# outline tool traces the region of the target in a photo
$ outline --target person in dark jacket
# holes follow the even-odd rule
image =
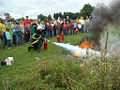
[[[36,33],[32,36],[31,43],[29,44],[33,45],[28,47],[28,51],[31,51],[29,50],[33,49],[37,51],[40,52],[40,49],[43,44],[43,43],[45,40],[44,36],[43,38],[42,35],[43,34]]]

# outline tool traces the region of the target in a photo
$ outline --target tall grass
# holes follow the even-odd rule
[[[39,53],[35,51],[28,52],[26,47],[30,45],[29,44],[25,44],[21,46],[17,47],[13,47],[9,50],[5,49],[4,51],[0,51],[0,60],[2,60],[2,58],[6,58],[9,56],[13,56],[15,61],[14,65],[10,67],[6,66],[0,66],[0,90],[92,90],[119,90],[120,88],[120,59],[115,57],[109,58],[102,55],[102,57],[98,57],[94,56],[94,58],[90,58],[86,56],[85,57],[77,58],[79,57],[74,57],[68,52],[62,48],[54,45],[52,43],[48,43],[48,50],[43,50],[43,46],[41,49],[41,52]],[[65,43],[70,43],[74,45],[77,45],[82,37],[88,34],[84,34],[78,33],[77,35],[73,35],[65,36]],[[49,39],[49,40],[54,41],[56,41],[56,37],[54,37]],[[39,58],[37,61],[35,57]]]

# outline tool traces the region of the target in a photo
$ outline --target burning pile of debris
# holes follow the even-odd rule
[[[60,43],[52,42],[52,43],[65,49],[71,52],[73,56],[82,57],[86,56],[86,55],[91,57],[95,55],[100,57],[101,56],[101,52],[99,51],[92,50],[91,47],[92,47],[94,43],[92,42],[91,41],[90,45],[86,43],[88,42],[86,40],[80,45],[82,46],[76,46],[68,44],[70,43],[66,44],[64,43]],[[85,45],[84,46],[84,44],[85,44]],[[87,47],[86,48],[86,46],[87,46]],[[81,47],[82,47],[82,48],[81,49]],[[90,47],[90,48],[89,49],[89,47]],[[107,56],[108,56],[108,55],[107,54]]]

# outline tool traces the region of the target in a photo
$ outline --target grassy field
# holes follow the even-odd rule
[[[42,46],[41,51],[40,53],[39,53],[35,51],[28,52],[26,48],[30,45],[28,43],[17,47],[12,47],[9,51],[7,48],[4,50],[0,50],[0,62],[3,58],[12,57],[14,58],[15,63],[12,67],[6,66],[0,66],[0,90],[87,90],[92,89],[99,90],[119,89],[120,83],[120,74],[119,76],[120,70],[120,60],[116,58],[105,58],[104,56],[100,58],[96,57],[91,59],[86,57],[85,58],[81,58],[73,57],[70,52],[66,51],[66,50],[51,43],[48,43],[48,49],[44,50]],[[87,35],[85,32],[84,34],[70,35],[65,37],[64,43],[70,43],[74,45],[78,45],[80,40],[83,36]],[[54,37],[49,39],[49,40],[54,41],[56,41],[56,37]]]

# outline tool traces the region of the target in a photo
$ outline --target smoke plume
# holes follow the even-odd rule
[[[112,29],[113,32],[118,32],[120,31],[119,27],[120,23],[120,0],[113,0],[115,1],[111,2],[110,6],[106,6],[103,4],[99,4],[95,9],[93,12],[93,18],[89,24],[88,31],[88,33],[89,31],[91,35],[90,38],[94,40],[96,44],[100,47],[100,46],[102,47],[106,45],[104,44],[103,46],[103,41],[105,41],[100,39],[102,39],[101,36],[101,34],[104,38],[105,39],[105,37],[104,37],[106,32],[108,31],[108,32],[112,32],[110,31],[112,27],[113,28],[115,29]],[[110,38],[112,42],[113,41],[115,42],[113,43],[108,42],[108,46],[111,44],[115,44],[117,45],[111,45],[114,46],[118,46],[118,43],[115,43],[117,42],[111,39],[116,36],[112,35],[112,33],[110,33],[109,36],[110,37],[109,40]],[[118,41],[120,38],[120,37],[116,37],[117,39]]]

